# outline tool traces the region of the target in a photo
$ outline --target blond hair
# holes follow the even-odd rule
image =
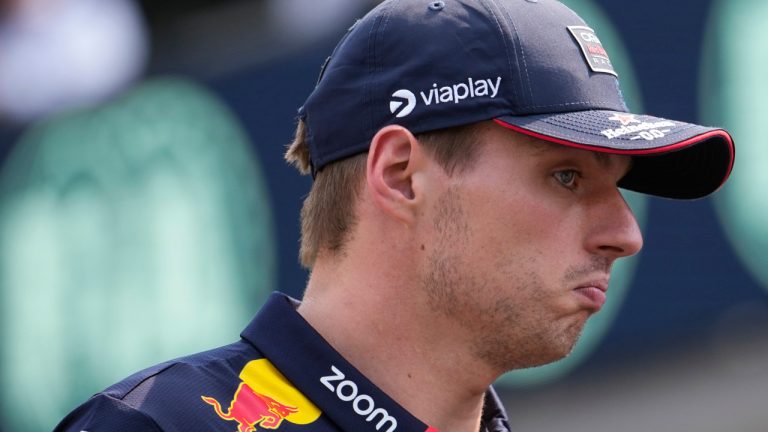
[[[301,213],[301,243],[299,256],[301,264],[306,268],[311,269],[319,253],[327,253],[333,256],[343,253],[344,247],[357,221],[355,207],[365,176],[367,153],[362,153],[329,164],[316,174],[311,190],[304,201]],[[471,124],[417,134],[416,137],[425,149],[443,168],[450,175],[470,167],[480,147],[476,137],[478,128]],[[312,169],[307,141],[307,132],[305,122],[299,119],[294,140],[289,146],[285,154],[286,161],[295,166],[303,175],[310,174]]]

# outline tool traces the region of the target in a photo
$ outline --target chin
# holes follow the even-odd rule
[[[479,340],[476,346],[478,356],[490,365],[502,371],[508,371],[545,365],[565,358],[572,352],[580,336],[588,315],[586,312],[571,317],[565,325],[554,324],[546,328],[539,328],[537,332],[532,332],[521,338],[509,334],[497,333]]]
[[[486,361],[498,368],[503,372],[534,367],[546,365],[562,359],[568,356],[574,348],[577,337],[567,337],[563,334],[559,334],[558,337],[550,338],[543,337],[532,344],[528,344],[527,349],[521,349],[520,345],[513,347],[508,347],[503,352],[497,352],[485,357]]]
[[[530,366],[530,367],[548,364],[562,359],[571,354],[582,332],[585,319],[571,325],[558,334],[547,339],[541,338],[542,342],[548,340],[548,344],[542,344],[540,354],[532,359],[536,364]]]
[[[548,364],[561,360],[568,356],[573,350],[575,343],[565,346],[553,346],[551,350],[541,354],[540,358],[535,359],[534,364],[529,365],[528,367],[542,366]]]
[[[557,360],[567,357],[573,350],[582,333],[586,319],[590,316],[587,313],[584,318],[577,323],[569,327],[563,332],[561,337],[557,344],[559,347]]]

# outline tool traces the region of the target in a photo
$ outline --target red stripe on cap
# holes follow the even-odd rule
[[[619,149],[579,143],[545,135],[537,132],[531,131],[515,125],[509,124],[499,119],[493,119],[496,123],[504,127],[520,133],[547,141],[572,147],[587,150],[614,154],[635,155],[651,155],[675,150],[687,147],[699,141],[717,136],[724,138],[729,143],[731,157],[734,151],[732,139],[728,133],[721,129],[714,130],[695,136],[683,141],[665,146],[646,149]]]
[[[703,140],[718,136],[725,139],[729,146],[730,161],[727,173],[724,177],[723,182],[729,177],[733,167],[735,150],[733,141],[731,137],[725,130],[719,129],[713,130],[690,138],[680,142],[660,147],[645,149],[616,149],[586,144],[582,144],[546,135],[525,129],[521,127],[507,123],[499,119],[494,119],[494,122],[504,127],[522,134],[544,140],[550,142],[564,145],[575,148],[592,151],[607,153],[626,155],[652,155],[682,149]]]
[[[438,429],[434,428],[430,426],[430,428],[429,426],[425,432],[439,432]]]

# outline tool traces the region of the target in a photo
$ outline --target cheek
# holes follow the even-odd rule
[[[518,256],[518,261],[523,260],[534,266],[534,261],[544,266],[557,266],[567,260],[569,254],[579,246],[577,237],[578,229],[575,219],[566,215],[559,209],[554,209],[539,202],[526,202],[511,206],[507,206],[503,211],[494,213],[488,212],[485,219],[475,220],[473,225],[479,229],[485,242],[485,248],[501,256]]]
[[[529,286],[532,280],[538,281],[545,292],[562,289],[563,279],[567,269],[578,262],[581,256],[580,217],[574,209],[561,200],[529,190],[501,190],[497,188],[493,192],[486,189],[465,195],[466,209],[469,218],[470,242],[468,248],[474,256],[470,258],[482,272],[488,271],[486,278],[500,278],[499,283],[503,285]]]
[[[568,268],[568,262],[559,251],[545,250],[535,243],[522,248],[511,247],[506,252],[496,255],[493,260],[493,265],[484,277],[493,279],[495,283],[485,284],[497,290],[494,294],[497,298],[506,298],[509,302],[522,305],[530,319],[537,322],[556,320],[560,318],[572,316],[574,312],[580,309],[576,298],[564,281]]]

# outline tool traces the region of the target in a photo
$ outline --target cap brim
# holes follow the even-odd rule
[[[732,169],[735,155],[735,150],[732,138],[725,130],[654,117],[607,110],[584,111],[526,116],[504,116],[494,119],[498,124],[523,134],[563,145],[593,151],[633,156],[633,166],[624,178],[617,184],[622,188],[648,194],[675,199],[692,199],[704,197],[716,191],[727,179]]]

